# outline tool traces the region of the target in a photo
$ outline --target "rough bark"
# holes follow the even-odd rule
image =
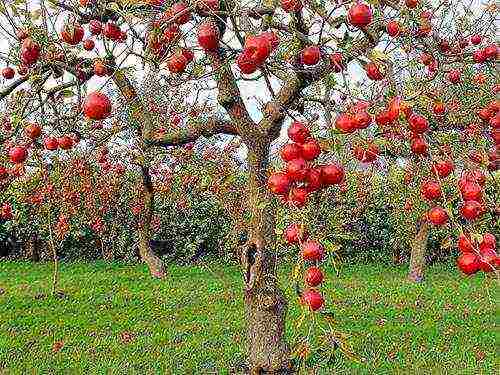
[[[97,238],[97,243],[101,248],[101,254],[104,260],[107,261],[113,261],[115,257],[114,256],[114,250],[113,246],[109,246],[102,240],[104,239],[99,238],[98,240]]]
[[[116,70],[113,74],[113,81],[120,90],[128,105],[132,115],[132,119],[138,124],[136,130],[139,141],[139,147],[143,155],[143,159],[141,167],[142,178],[144,190],[144,216],[137,232],[139,253],[142,260],[147,264],[151,274],[153,277],[162,278],[166,276],[166,269],[161,259],[155,255],[150,246],[151,234],[151,221],[153,212],[154,198],[154,191],[151,179],[146,152],[147,152],[147,147],[145,139],[151,139],[153,132],[153,124],[148,112],[145,109],[134,87],[122,71]]]
[[[422,282],[424,277],[425,257],[428,239],[429,229],[429,225],[427,221],[420,221],[417,226],[417,232],[411,244],[410,266],[409,271],[408,279],[413,282]]]
[[[27,260],[31,260],[33,262],[39,262],[40,260],[40,245],[38,237],[35,233],[30,236],[26,242],[25,247],[25,257]]]
[[[150,246],[151,234],[151,222],[154,209],[154,191],[148,167],[142,167],[141,170],[143,179],[144,191],[144,207],[143,218],[138,230],[138,245],[139,253],[143,261],[147,264],[152,276],[158,278],[162,278],[166,276],[166,270],[162,261],[153,251]]]
[[[276,253],[273,247],[275,240],[274,228],[275,224],[275,213],[270,194],[266,186],[266,173],[269,150],[269,141],[260,143],[249,144],[248,160],[249,164],[248,207],[251,213],[251,219],[248,228],[248,240],[242,251],[242,264],[244,273],[247,326],[248,360],[251,374],[283,374],[291,372],[290,353],[288,345],[285,339],[285,326],[287,307],[286,299],[277,282],[276,265]]]

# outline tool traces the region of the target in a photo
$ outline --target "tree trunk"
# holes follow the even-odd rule
[[[25,245],[25,257],[27,260],[31,260],[33,262],[39,262],[40,258],[39,249],[39,240],[37,235],[35,234],[31,234],[33,235],[30,235]]]
[[[136,130],[139,142],[139,146],[144,158],[141,168],[144,190],[144,198],[145,208],[144,217],[138,231],[138,247],[141,258],[148,266],[152,277],[162,278],[166,276],[165,266],[159,257],[155,255],[150,246],[151,232],[151,223],[154,206],[154,191],[149,170],[147,151],[147,147],[145,139],[152,139],[153,125],[151,118],[139,98],[135,89],[122,70],[117,69],[113,72],[112,79],[119,89],[128,105],[131,115],[137,126]],[[147,81],[150,86],[146,93],[153,92],[150,90],[159,89],[159,81],[157,77],[158,69],[150,71]],[[111,61],[111,66],[115,63]]]
[[[101,248],[101,255],[104,260],[108,262],[110,262],[114,260],[114,250],[113,246],[106,244],[105,243],[102,238],[98,238],[97,241],[98,244]]]
[[[285,337],[285,321],[287,309],[287,302],[283,293],[278,287],[277,278],[275,243],[275,212],[267,186],[267,179],[266,175],[269,147],[269,142],[262,142],[262,145],[249,145],[248,161],[249,165],[248,200],[248,209],[251,213],[251,217],[248,227],[248,240],[242,251],[241,258],[244,273],[247,332],[249,366],[251,374],[282,374],[291,372],[290,353]]]
[[[138,229],[138,247],[141,258],[148,266],[149,269],[152,276],[158,278],[162,278],[166,276],[166,270],[162,261],[152,250],[150,246],[151,234],[151,222],[154,209],[154,191],[148,167],[143,166],[141,169],[143,179],[144,191],[144,215]]]
[[[425,264],[425,257],[428,239],[429,229],[429,222],[425,221],[420,221],[417,225],[417,232],[411,244],[410,267],[409,272],[408,279],[413,282],[422,282],[424,275],[423,275]]]

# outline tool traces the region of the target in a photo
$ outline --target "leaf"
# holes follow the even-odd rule
[[[75,93],[71,90],[68,89],[60,91],[60,95],[65,98],[69,98],[75,96]]]
[[[300,328],[304,321],[306,316],[306,312],[305,309],[299,318],[296,324],[296,329],[298,330]]]
[[[36,9],[30,12],[31,14],[31,20],[35,21],[39,19],[41,15],[41,9]]]
[[[376,49],[372,49],[369,55],[369,57],[371,60],[384,62],[389,60],[389,58],[386,54],[381,51]]]
[[[332,253],[338,252],[341,248],[342,247],[338,244],[336,244],[328,240],[324,240],[323,243],[324,241],[326,251]]]
[[[299,263],[298,262],[294,268],[293,273],[293,280],[297,280],[300,274],[301,268],[301,264]]]
[[[55,355],[56,354],[64,347],[64,342],[62,341],[58,341],[54,343],[52,347],[52,351]]]
[[[451,237],[446,237],[441,243],[441,249],[443,250],[451,248],[452,244],[452,240]]]

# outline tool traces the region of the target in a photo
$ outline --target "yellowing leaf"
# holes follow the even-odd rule
[[[297,280],[300,274],[301,268],[300,262],[299,264],[298,262],[294,268],[292,276],[293,274],[293,280]]]
[[[306,312],[305,309],[299,318],[296,324],[296,329],[298,330],[300,328],[304,321],[306,316]]]
[[[384,62],[389,60],[389,58],[385,53],[381,51],[376,49],[372,49],[369,55],[369,57],[371,60],[380,61]]]

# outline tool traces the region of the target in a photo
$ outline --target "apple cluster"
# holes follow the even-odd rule
[[[321,148],[318,141],[312,137],[309,130],[305,124],[294,120],[288,130],[288,135],[292,142],[284,145],[280,150],[280,156],[286,163],[285,171],[272,173],[268,181],[268,186],[271,191],[293,206],[301,208],[306,204],[308,195],[324,187],[341,184],[345,178],[345,173],[343,168],[340,164],[334,163],[316,166],[312,165],[313,161],[321,154]],[[305,272],[304,280],[307,288],[301,295],[301,301],[313,311],[320,309],[325,302],[319,291],[315,288],[323,282],[323,273],[317,265],[324,257],[324,248],[318,241],[310,239],[303,225],[294,223],[287,227],[284,234],[286,242],[291,245],[296,244],[300,245],[302,261],[312,264]]]

